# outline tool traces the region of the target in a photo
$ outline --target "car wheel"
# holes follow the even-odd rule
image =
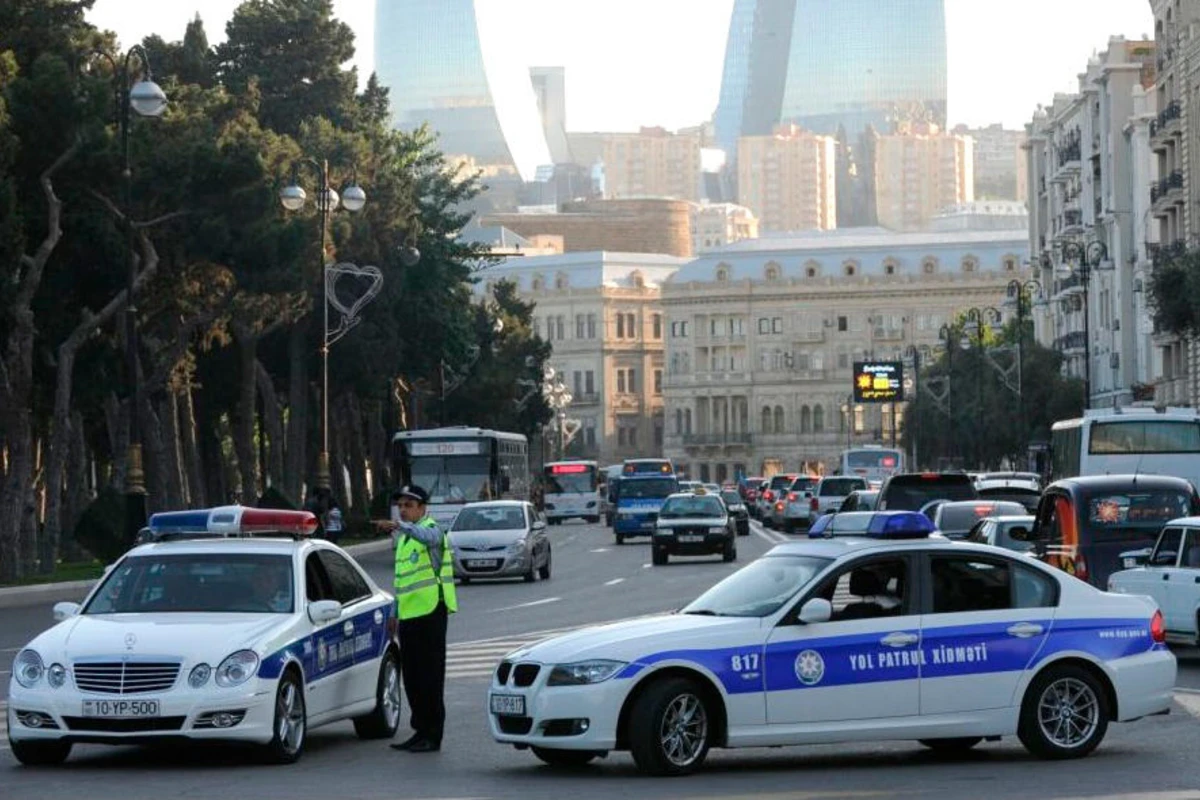
[[[738,536],[748,536],[750,532],[748,524],[738,528]]]
[[[648,687],[633,709],[629,721],[628,736],[631,753],[639,769],[653,775],[682,775],[695,771],[706,758],[711,741],[710,724],[711,716],[702,692],[693,681],[682,678],[670,678],[655,683]]]
[[[523,575],[523,580],[528,583],[536,582],[538,576],[538,572],[535,566],[535,560],[531,555],[530,560],[530,565],[527,571]]]
[[[1106,735],[1109,713],[1105,692],[1099,681],[1087,670],[1071,665],[1049,667],[1035,678],[1025,695],[1018,727],[1018,736],[1024,746],[1034,755],[1046,759],[1062,759],[1083,757],[1093,751]]]
[[[615,543],[618,545],[624,545],[624,535],[620,533],[615,533]]]
[[[530,749],[536,757],[548,765],[563,768],[572,768],[584,766],[602,754],[595,751],[554,749],[534,746]]]
[[[24,741],[15,739],[9,741],[13,756],[24,766],[50,766],[62,764],[68,757],[72,749],[72,744],[67,742],[47,741]]]
[[[264,757],[268,762],[278,764],[292,764],[301,757],[306,742],[307,724],[305,700],[302,686],[294,670],[288,670],[281,676],[276,693],[272,740],[265,746]]]
[[[666,565],[668,563],[669,555],[665,548],[654,548],[652,551],[652,564],[658,566]]]
[[[726,541],[722,551],[722,560],[727,563],[735,561],[737,556],[737,551],[735,539],[731,538]]]
[[[585,519],[588,524],[597,524],[600,520],[600,516],[590,516]]]
[[[918,742],[925,747],[941,755],[958,755],[967,752],[982,741],[982,737],[960,737],[957,738],[923,739]]]
[[[400,675],[395,653],[388,649],[382,660],[378,677],[375,708],[368,714],[353,720],[355,731],[359,739],[377,739],[394,737],[400,723],[401,705]]]
[[[544,565],[539,570],[539,577],[543,580],[548,580],[551,576],[551,562],[552,558],[551,551],[547,550],[546,559]]]

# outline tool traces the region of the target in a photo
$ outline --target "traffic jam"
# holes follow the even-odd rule
[[[551,529],[577,517],[613,545],[644,538],[656,569],[677,558],[704,557],[728,564],[734,570],[673,612],[586,627],[519,647],[496,662],[477,721],[497,742],[559,767],[579,766],[624,751],[646,775],[685,775],[701,768],[711,750],[848,742],[915,741],[937,754],[960,754],[983,743],[1013,737],[1038,759],[1085,757],[1102,744],[1110,725],[1170,713],[1176,677],[1174,646],[1200,642],[1200,498],[1191,479],[1147,471],[1078,473],[1045,483],[1038,473],[908,472],[901,450],[879,446],[848,449],[835,475],[777,474],[715,484],[690,481],[667,459],[632,459],[607,468],[583,459],[549,463],[534,477],[514,434],[461,429],[418,431],[401,448],[401,475],[428,488],[410,491],[447,535],[450,584],[495,577],[548,579],[553,561]],[[338,545],[314,535],[319,523],[311,512],[228,507],[153,514],[135,546],[107,569],[81,603],[57,603],[53,624],[18,650],[13,662],[6,713],[12,755],[23,765],[61,765],[80,744],[137,745],[176,740],[234,742],[255,748],[266,762],[290,764],[302,758],[310,729],[349,719],[360,739],[392,739],[403,715],[398,601]],[[761,556],[737,568],[739,542],[754,525],[788,536]],[[1095,439],[1137,416],[1083,419]],[[400,554],[408,536],[392,531]]]

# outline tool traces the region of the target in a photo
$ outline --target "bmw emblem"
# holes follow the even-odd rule
[[[818,684],[824,676],[825,668],[822,656],[814,650],[804,650],[797,656],[794,666],[794,670],[797,678],[803,685],[810,686]]]

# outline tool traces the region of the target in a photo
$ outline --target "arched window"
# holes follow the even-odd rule
[[[691,434],[692,430],[692,413],[690,408],[684,409],[684,430],[685,434]]]
[[[678,436],[683,433],[683,414],[682,409],[675,409],[675,432]]]
[[[972,273],[977,271],[978,267],[978,259],[971,255],[966,255],[962,261],[962,271],[965,273]]]
[[[856,275],[858,271],[858,263],[852,260],[843,261],[843,272],[845,276],[852,277]]]
[[[1019,261],[1017,256],[1010,254],[1003,257],[1003,267],[1004,271],[1011,272],[1016,271]]]
[[[730,266],[723,262],[717,265],[715,274],[716,276],[716,281],[721,282],[727,282],[730,277]]]
[[[813,409],[812,424],[814,433],[824,433],[824,413],[823,406],[817,404]]]
[[[568,286],[568,276],[564,273],[560,273],[556,275],[555,282],[555,288],[558,290],[565,290]]]
[[[802,405],[800,412],[800,431],[802,434],[811,432],[811,420],[810,409],[808,405]]]
[[[536,292],[543,290],[545,284],[544,277],[540,275],[535,275],[532,281],[532,290]]]
[[[630,277],[632,285],[636,288],[643,288],[645,284],[644,275],[640,270],[635,270]]]
[[[761,432],[767,434],[772,432],[772,409],[768,406],[763,406],[761,414]]]
[[[765,265],[764,273],[766,280],[772,281],[779,280],[782,274],[782,268],[777,262],[771,261]]]
[[[785,433],[784,411],[783,406],[776,406],[774,410],[774,433]]]
[[[885,259],[883,263],[884,274],[890,276],[897,274],[899,270],[899,266],[896,260],[890,257]]]
[[[928,256],[922,260],[922,270],[923,274],[933,274],[937,272],[938,263],[936,257]]]
[[[804,272],[806,278],[817,278],[820,274],[820,263],[811,260],[805,263]]]

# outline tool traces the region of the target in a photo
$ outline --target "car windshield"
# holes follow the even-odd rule
[[[458,514],[453,524],[452,531],[492,531],[521,529],[525,527],[525,517],[524,510],[518,506],[497,507],[467,507]]]
[[[819,492],[820,496],[844,496],[849,495],[852,491],[866,488],[864,480],[852,478],[827,478],[821,482]]]
[[[641,499],[664,498],[678,490],[675,479],[665,478],[627,478],[622,481],[620,492],[620,499]]]
[[[886,489],[880,500],[880,509],[920,511],[929,501],[938,500],[958,501],[975,499],[978,495],[969,477],[964,474],[913,474],[894,476],[888,481]]]
[[[174,613],[197,612],[228,613],[292,613],[294,606],[292,558],[288,555],[208,553],[168,555],[150,554],[125,558],[111,570],[81,613],[93,615],[139,613]]]
[[[710,495],[693,495],[695,496],[672,497],[665,502],[659,513],[659,519],[706,517],[720,517],[724,515],[724,510],[721,502],[717,497]]]
[[[715,585],[683,609],[681,613],[718,616],[763,617],[775,612],[793,597],[830,563],[830,559],[808,556],[780,555],[760,558]]]
[[[981,519],[988,516],[1019,515],[1024,513],[1025,509],[1021,504],[1005,502],[977,503],[947,503],[939,507],[937,514],[938,529],[945,533],[965,534]]]
[[[734,490],[721,491],[721,497],[728,507],[742,504],[741,496]]]

